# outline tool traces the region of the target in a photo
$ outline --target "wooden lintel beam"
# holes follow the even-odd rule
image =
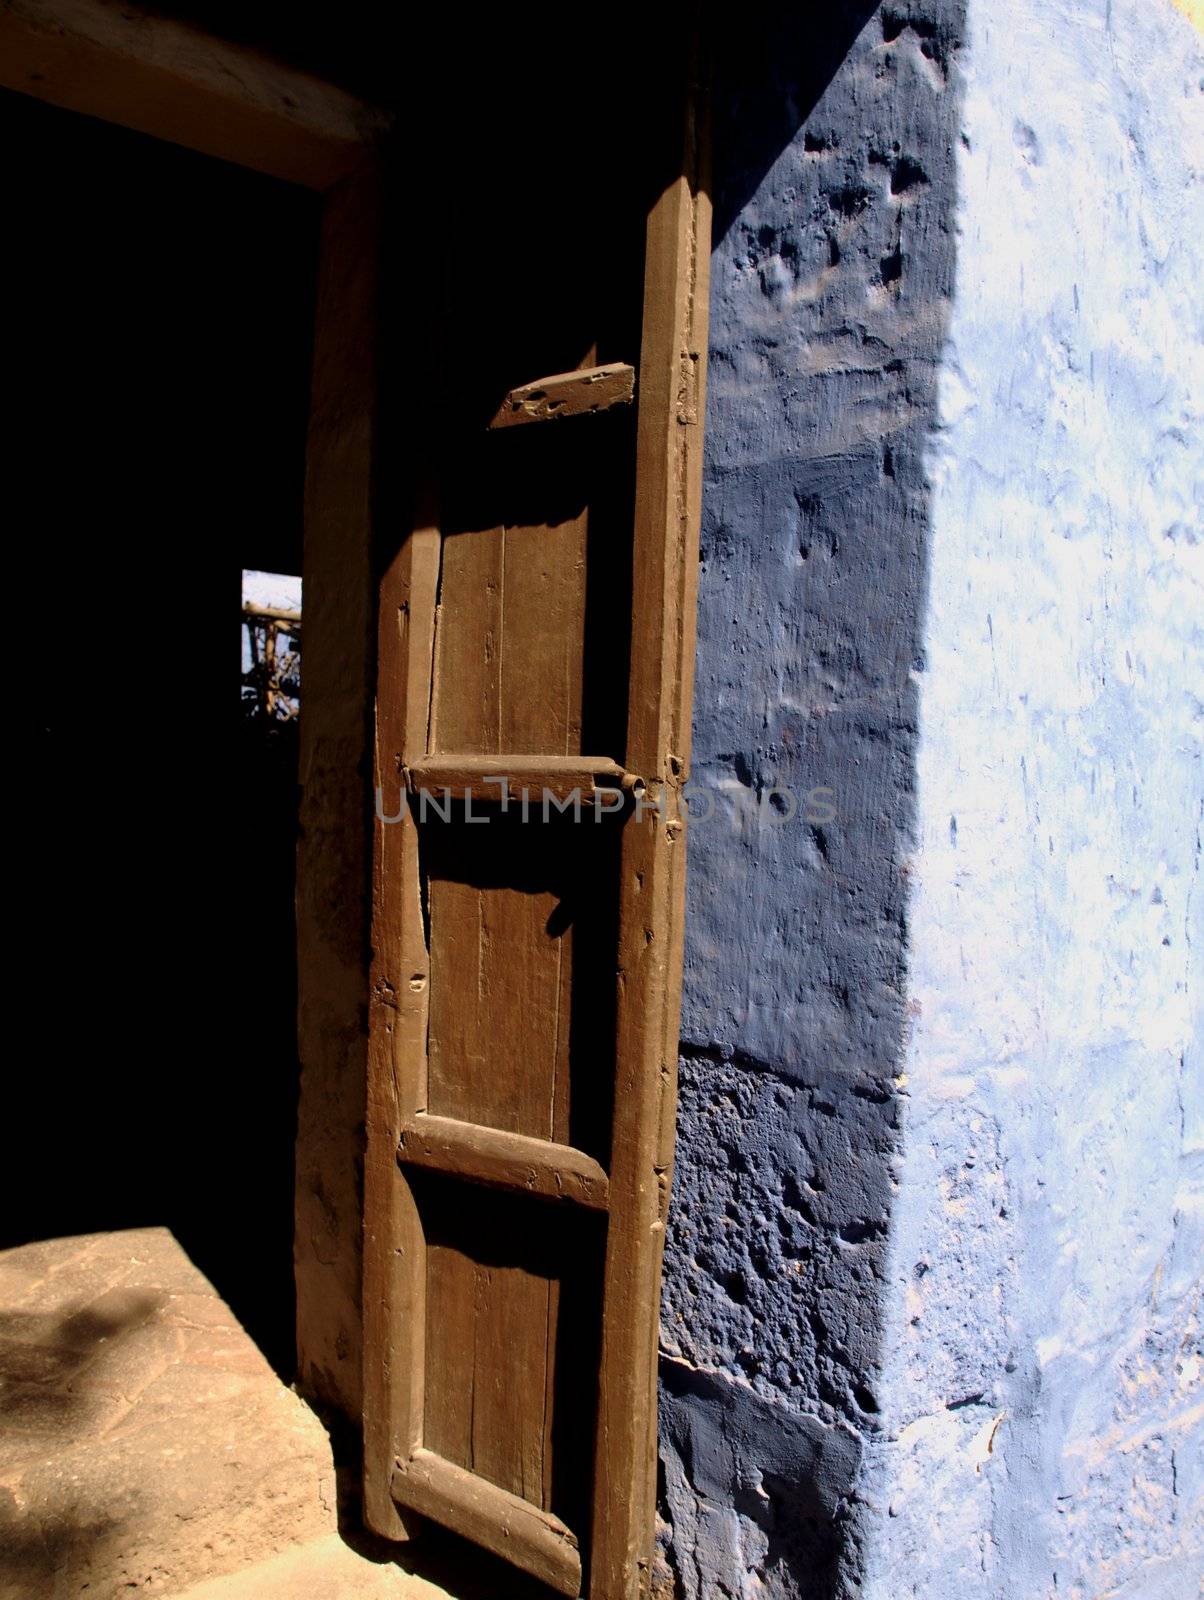
[[[553,1515],[425,1448],[419,1448],[407,1459],[397,1461],[392,1477],[392,1491],[397,1503],[422,1515],[431,1515],[456,1532],[517,1565],[567,1597],[580,1596],[582,1568],[577,1538],[569,1528]]]
[[[405,1165],[427,1167],[477,1182],[518,1191],[545,1198],[568,1200],[593,1210],[607,1209],[609,1182],[602,1165],[579,1149],[500,1129],[423,1113],[401,1128],[397,1158]]]
[[[389,116],[343,90],[300,71],[178,21],[105,0],[5,0],[0,9],[0,86],[319,191],[328,189],[351,170],[388,127]]]
[[[492,430],[533,422],[555,420],[601,412],[632,401],[634,393],[635,377],[634,367],[623,362],[549,376],[518,387],[509,392],[489,425]]]

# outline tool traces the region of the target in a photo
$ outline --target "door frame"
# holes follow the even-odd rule
[[[301,1076],[295,1196],[298,1378],[325,1412],[361,1416],[359,1249],[361,1224],[356,1167],[366,1085],[365,1045],[357,1062],[346,1041],[362,1041],[367,987],[371,825],[364,797],[370,763],[376,615],[372,543],[373,436],[377,418],[376,329],[382,147],[391,127],[391,114],[317,77],[178,21],[97,0],[0,0],[0,87],[306,188],[322,197],[317,296],[305,471],[304,554],[306,708],[300,731],[301,821],[297,865],[297,925]],[[319,1194],[305,1172],[330,1165],[334,1153],[340,1171]]]
[[[297,922],[302,1090],[296,1199],[299,1242],[328,1197],[309,1193],[302,1167],[307,1144],[316,1165],[346,1132],[348,1169],[368,1082],[363,1016],[369,990],[367,910],[372,875],[370,783],[378,624],[373,526],[383,155],[390,115],[331,84],[182,23],[96,0],[0,0],[0,86],[316,191],[322,198],[313,372],[307,435],[304,527],[305,709],[301,725]],[[640,924],[622,957],[635,975],[620,1020],[621,1090],[607,1291],[615,1309],[603,1333],[591,1595],[632,1596],[649,1588],[655,1496],[656,1310],[673,1146],[684,889],[684,787],[688,774],[710,222],[703,130],[692,120],[686,134],[690,172],[671,183],[649,217],[644,374],[638,448],[641,470],[635,636],[649,644],[634,666],[632,761],[665,797],[666,827],[637,829],[623,871],[643,892]],[[359,1209],[332,1221],[334,1261],[307,1265],[298,1251],[299,1382],[319,1403],[364,1420],[358,1326],[340,1378],[322,1370],[343,1308],[350,1324],[359,1315]],[[393,1496],[394,1427],[405,1406],[382,1405],[378,1393],[368,1411],[379,1470],[365,1474],[369,1519],[396,1540],[407,1533]],[[366,1163],[370,1191],[394,1175],[396,1142],[377,1136]],[[373,1384],[405,1383],[407,1374],[381,1372]],[[307,1109],[306,1072],[320,1082]],[[379,1315],[402,1307],[380,1294]]]

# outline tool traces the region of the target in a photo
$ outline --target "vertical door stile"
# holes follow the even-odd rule
[[[686,818],[682,791],[688,780],[695,635],[711,221],[702,168],[706,146],[701,95],[688,94],[682,173],[659,198],[649,217],[639,387],[631,670],[626,765],[646,775],[651,806],[624,830],[621,865],[617,1062],[594,1501],[590,1600],[631,1600],[649,1589],[655,1505],[657,1320],[665,1222],[672,1174],[684,915]]]
[[[425,1107],[429,964],[425,935],[417,829],[406,794],[404,764],[410,753],[425,753],[431,697],[435,615],[441,545],[434,492],[426,490],[414,528],[384,574],[380,587],[378,686],[374,766],[377,797],[373,865],[373,962],[370,997],[369,1084],[365,1178],[365,1507],[371,1525],[386,1536],[402,1539],[410,1532],[392,1497],[391,1480],[396,1461],[407,1458],[421,1443],[423,1430],[426,1300],[426,1254],[422,1224],[413,1195],[397,1171],[397,1152],[403,1126]]]

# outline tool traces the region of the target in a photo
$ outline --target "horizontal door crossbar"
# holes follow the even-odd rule
[[[622,362],[549,376],[511,390],[489,424],[492,430],[528,423],[598,413],[618,405],[630,403],[634,396],[635,372],[631,365]]]
[[[560,1519],[429,1450],[419,1448],[406,1460],[397,1462],[391,1478],[392,1497],[402,1506],[431,1517],[537,1577],[563,1595],[576,1598],[581,1592],[582,1568],[577,1538]]]
[[[484,1184],[524,1192],[544,1198],[567,1200],[593,1210],[606,1211],[610,1184],[605,1171],[595,1159],[574,1147],[453,1118],[420,1113],[401,1128],[397,1159],[404,1165],[428,1168]]]
[[[593,801],[600,791],[632,793],[638,796],[644,792],[644,781],[610,758],[539,755],[491,755],[440,753],[423,756],[405,767],[406,783],[412,794],[424,791],[436,795],[445,791],[453,797],[505,803],[526,793],[529,803],[538,803],[544,795],[564,802],[577,793],[583,801]]]

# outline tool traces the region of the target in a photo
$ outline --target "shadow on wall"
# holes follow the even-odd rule
[[[906,1031],[907,863],[911,845],[929,505],[923,460],[935,421],[938,366],[953,268],[954,155],[963,0],[909,0],[782,13],[715,34],[715,234],[693,775],[714,810],[692,828],[677,1163],[662,1307],[662,1590],[688,1597],[756,1593],[816,1599],[856,1592],[865,1571],[858,1466],[875,1433],[893,1172],[900,1135],[900,1064]],[[829,790],[834,820],[817,822],[801,797],[819,787]]]

